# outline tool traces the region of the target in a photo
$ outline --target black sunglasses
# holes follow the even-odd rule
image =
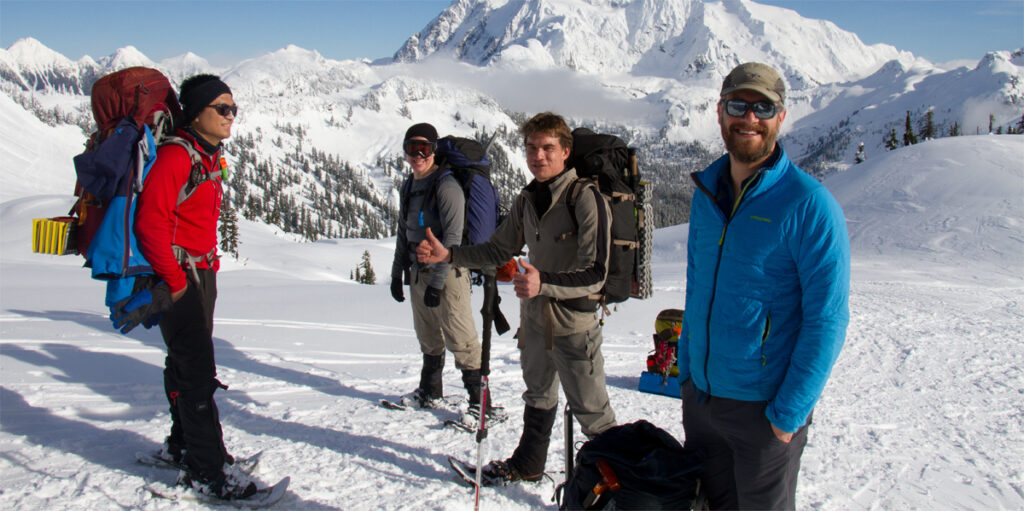
[[[237,116],[238,109],[237,105],[219,104],[215,104],[211,105],[208,105],[207,108],[213,108],[217,113],[223,117],[227,117],[229,113],[233,116]]]
[[[436,143],[423,140],[406,140],[403,145],[403,149],[406,155],[414,157],[419,156],[417,157],[426,158],[433,154],[436,146]]]
[[[732,117],[744,117],[748,111],[753,111],[755,117],[759,119],[770,119],[776,116],[780,109],[778,105],[769,101],[748,102],[743,100],[735,99],[724,101],[725,112]]]

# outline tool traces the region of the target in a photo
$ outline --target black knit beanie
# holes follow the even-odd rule
[[[187,78],[182,82],[179,99],[183,109],[183,125],[188,125],[199,116],[200,112],[222,93],[232,94],[230,88],[217,76],[209,74],[200,74]]]
[[[438,138],[438,134],[435,128],[430,123],[421,123],[411,126],[406,132],[404,140],[408,140],[415,137],[422,137],[432,143],[436,142]]]

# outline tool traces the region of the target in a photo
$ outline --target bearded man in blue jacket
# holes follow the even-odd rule
[[[843,211],[825,187],[792,163],[776,140],[785,117],[785,84],[775,70],[761,63],[745,63],[732,70],[723,82],[717,114],[728,154],[692,176],[697,185],[692,204],[689,229],[685,315],[679,347],[679,366],[682,380],[683,418],[686,445],[703,448],[707,455],[703,484],[711,509],[794,509],[797,476],[812,411],[821,394],[843,344],[849,319],[849,242]]]

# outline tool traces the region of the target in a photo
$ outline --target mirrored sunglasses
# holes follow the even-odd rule
[[[433,154],[435,147],[435,143],[422,140],[406,140],[403,145],[403,149],[406,155],[413,157],[417,157],[426,158]]]
[[[237,116],[238,109],[237,105],[219,104],[214,104],[212,105],[208,105],[207,108],[211,108],[215,110],[220,116],[226,117],[229,113],[233,116]]]
[[[724,101],[725,110],[728,115],[735,117],[744,117],[748,111],[753,111],[755,117],[759,119],[770,119],[776,116],[780,109],[778,105],[769,101],[748,102],[743,100],[735,99]]]

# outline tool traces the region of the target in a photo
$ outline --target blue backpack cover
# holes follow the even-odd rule
[[[145,178],[156,159],[157,144],[149,126],[144,124],[141,134],[132,118],[124,118],[94,150],[75,156],[74,161],[80,185],[105,204],[102,220],[87,248],[85,266],[92,269],[92,278],[108,282],[105,303],[110,306],[132,294],[135,277],[152,274],[152,269],[139,249],[133,230],[137,195],[142,189]]]

